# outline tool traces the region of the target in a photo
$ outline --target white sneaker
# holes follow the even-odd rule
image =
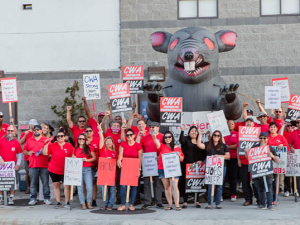
[[[286,197],[289,197],[289,192],[288,191],[284,193],[285,198]]]
[[[231,201],[234,202],[238,199],[237,198],[236,196],[231,196]]]
[[[13,197],[9,197],[9,201],[8,204],[10,205],[14,205]]]
[[[27,204],[29,205],[33,205],[37,204],[37,201],[35,199],[31,199],[33,200],[29,200],[31,201]]]
[[[69,202],[65,202],[64,207],[65,208],[70,208],[71,206]]]
[[[223,196],[221,196],[221,202],[223,202]]]
[[[44,204],[48,205],[52,205],[52,203],[49,199],[45,199],[47,200],[44,200]]]
[[[299,193],[296,193],[296,196],[299,197]]]

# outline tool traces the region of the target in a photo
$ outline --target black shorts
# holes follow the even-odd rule
[[[56,174],[49,171],[49,174],[53,182],[53,183],[58,182],[63,183],[64,181],[64,175]]]

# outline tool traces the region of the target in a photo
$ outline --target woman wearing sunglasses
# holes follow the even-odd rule
[[[164,135],[162,144],[161,144],[154,133],[152,136],[153,138],[159,154],[158,161],[158,169],[159,179],[161,179],[165,190],[165,195],[167,199],[168,205],[168,207],[164,210],[171,210],[173,209],[173,205],[172,196],[173,195],[175,206],[177,211],[178,211],[182,210],[179,204],[179,198],[180,194],[179,192],[178,185],[179,177],[175,177],[175,186],[177,194],[177,198],[175,198],[174,192],[173,183],[171,178],[165,178],[163,164],[162,158],[162,154],[177,152],[180,160],[182,163],[184,159],[184,156],[180,147],[176,145],[175,146],[175,142],[173,134],[169,131],[167,131]]]
[[[84,210],[87,208],[89,209],[93,209],[92,204],[91,206],[93,191],[93,184],[92,169],[93,163],[96,159],[95,153],[89,147],[86,142],[86,137],[83,133],[78,136],[77,143],[73,155],[74,158],[82,158],[83,160],[82,177],[82,182],[81,186],[78,186],[78,193],[81,206],[81,209]],[[84,190],[84,183],[86,188],[87,194],[87,199],[85,199]],[[85,201],[87,201],[87,205],[86,206]]]
[[[122,142],[120,145],[119,150],[119,154],[118,158],[117,165],[120,169],[122,166],[122,159],[125,158],[139,158],[140,162],[140,169],[141,171],[142,152],[142,148],[140,144],[135,141],[135,135],[133,130],[131,129],[127,129],[126,134],[127,141]],[[122,185],[120,186],[121,206],[117,210],[122,211],[126,210],[126,205],[125,207],[126,201],[126,185]],[[137,193],[137,187],[131,185],[130,190],[130,203],[129,210],[136,210],[133,206]],[[126,125],[122,125],[122,133],[125,131]],[[140,177],[140,172],[139,175]]]
[[[54,190],[55,197],[57,202],[55,209],[58,209],[64,207],[61,203],[60,187],[60,183],[64,183],[64,176],[65,158],[68,157],[72,157],[72,154],[74,150],[73,146],[69,143],[65,142],[65,135],[63,132],[59,131],[57,134],[57,142],[51,143],[49,145],[45,145],[43,152],[44,155],[51,155],[51,159],[48,166],[49,174],[53,182]],[[65,205],[64,204],[65,209],[70,207],[69,199],[70,195],[70,186],[68,185],[64,185]]]
[[[202,135],[204,132],[203,130],[200,130],[199,137],[197,141],[197,144],[200,149],[205,150],[206,150],[207,156],[222,157],[224,158],[224,160],[223,183],[224,181],[224,177],[226,173],[226,160],[230,160],[230,155],[229,150],[226,144],[223,143],[222,139],[222,135],[220,131],[218,130],[214,131],[209,141],[204,143],[201,143]],[[223,185],[215,185],[216,189],[215,195],[216,207],[218,209],[222,209],[221,205],[220,207]],[[210,210],[211,206],[211,197],[212,185],[208,185],[208,206],[205,208]]]

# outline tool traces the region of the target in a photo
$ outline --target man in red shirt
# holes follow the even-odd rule
[[[284,119],[282,119],[283,113],[283,109],[282,107],[279,109],[275,109],[275,117],[273,118],[273,122],[275,122],[278,126],[278,134],[280,130],[284,123]]]
[[[144,153],[155,152],[157,153],[157,149],[153,138],[152,136],[154,133],[161,144],[163,140],[163,134],[159,133],[159,123],[155,122],[151,122],[149,126],[150,128],[150,133],[146,135],[143,134],[145,133],[140,132],[138,133],[138,137],[136,138],[136,142],[140,143],[142,147]],[[152,176],[153,181],[154,197],[155,203],[157,208],[165,208],[162,204],[162,193],[164,189],[161,180],[157,177],[159,176]],[[151,188],[150,177],[145,177],[143,178],[144,182],[144,204],[141,209],[146,209],[150,207],[151,207],[152,198],[151,197]]]
[[[20,144],[15,137],[15,131],[13,126],[9,126],[7,129],[7,133],[6,137],[0,139],[0,163],[2,164],[5,162],[14,161],[15,163],[15,170],[18,170],[21,164],[23,156],[22,151],[21,145]],[[8,205],[13,205],[14,204],[13,200],[14,194],[14,190],[11,190]],[[0,205],[2,205],[4,201],[3,200],[3,193],[4,192],[0,191]]]
[[[76,147],[77,143],[77,139],[80,134],[84,134],[85,132],[85,130],[86,120],[84,116],[79,116],[77,123],[78,127],[72,122],[71,118],[71,114],[72,106],[67,106],[67,122],[71,131],[72,132],[75,145]]]
[[[0,138],[4,137],[6,135],[6,131],[7,129],[10,125],[3,122],[4,115],[1,111],[0,113]],[[12,125],[16,136],[18,133],[17,129],[14,123],[14,119],[12,118],[10,118],[10,122]]]
[[[255,127],[261,127],[261,132],[268,132],[269,130],[269,123],[266,122],[270,119],[270,116],[265,112],[260,112],[258,117],[257,118],[260,122],[260,124],[256,124],[255,122]]]
[[[247,107],[249,104],[248,102],[244,102],[243,105],[243,117],[244,121],[242,122],[235,122],[235,126],[234,130],[238,132],[239,128],[239,126],[245,126],[245,120],[249,117],[253,116],[253,111],[251,109],[247,109]]]
[[[39,178],[41,179],[43,186],[44,204],[51,205],[52,203],[50,200],[49,174],[48,167],[49,157],[42,154],[45,143],[48,139],[42,135],[42,129],[40,125],[34,125],[34,136],[28,139],[25,144],[23,150],[24,154],[29,156],[29,174],[31,182],[30,185],[30,200],[29,205],[34,205],[38,202],[36,201],[37,195],[37,187],[39,183]]]

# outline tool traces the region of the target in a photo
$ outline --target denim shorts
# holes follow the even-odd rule
[[[158,173],[159,179],[165,178],[164,170],[158,169]],[[178,179],[179,179],[179,176],[177,176],[173,178]],[[170,177],[169,179],[171,179]]]

